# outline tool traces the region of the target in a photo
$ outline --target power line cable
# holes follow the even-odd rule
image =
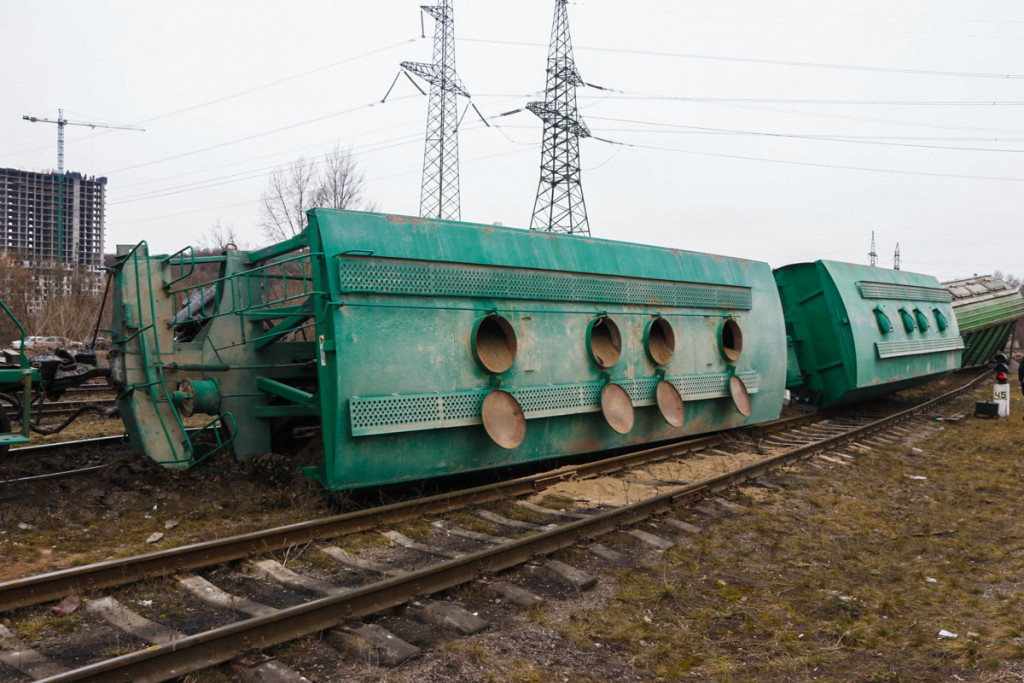
[[[674,128],[681,128],[695,131],[776,138],[780,138],[862,144],[930,149],[967,151],[1022,153],[1024,149],[1015,149],[953,146],[949,145],[932,145],[864,139],[851,139],[840,136],[831,136],[727,129],[641,121],[637,120],[590,116],[590,120],[604,120]],[[646,131],[650,132],[670,132],[668,131]]]
[[[132,203],[221,186],[269,176],[289,165],[275,164],[260,168],[240,171],[235,173],[218,176],[176,186],[148,191],[107,203],[112,206]],[[418,133],[370,143],[360,146],[350,148],[350,151],[358,151],[364,153],[371,153],[415,143],[423,139]],[[466,130],[471,131],[483,128],[481,124],[475,123],[462,126]],[[314,160],[325,155],[329,153],[315,156]]]
[[[119,205],[206,189],[263,177],[269,177],[289,164],[275,164],[273,165],[205,179],[172,187],[162,188],[133,195],[109,203],[109,205]],[[362,148],[352,148],[366,151],[368,153],[414,143],[422,139],[422,135],[416,134],[396,138],[366,145]],[[327,154],[314,156],[314,160],[327,156]]]
[[[282,168],[282,163],[213,177],[176,186],[144,191],[110,203],[112,205],[132,202],[138,200],[165,196],[195,189],[202,189],[246,180],[261,176],[268,176],[277,169]],[[297,151],[323,147],[335,140],[313,145],[307,145],[271,154],[251,158],[197,171],[189,171],[118,186],[121,189],[193,175],[216,169],[228,168],[253,161],[270,158]],[[352,152],[372,153],[404,145],[422,138],[419,134],[394,137],[347,148]],[[367,135],[397,128],[411,128],[413,124],[397,124],[384,128],[380,128],[353,136],[357,138]],[[466,130],[472,131],[480,128],[480,124],[474,123],[463,126]],[[514,110],[490,118],[499,118],[522,110]],[[215,182],[224,180],[229,182]]]
[[[1024,129],[1011,129],[988,127],[969,126],[950,124],[940,124],[925,122],[888,119],[826,112],[811,112],[793,109],[760,106],[751,104],[729,103],[713,103],[717,106],[767,111],[799,115],[803,116],[872,123],[941,129],[1024,134]]]
[[[743,63],[765,64],[794,67],[850,70],[859,71],[936,76],[1008,79],[1024,79],[1024,74],[980,72],[970,72],[924,69],[916,69],[892,67],[880,67],[859,65],[779,60],[693,53],[678,53],[674,52],[603,47],[578,47],[574,49],[601,52],[626,54]],[[458,38],[459,42],[470,42],[533,47],[546,47],[542,43],[519,41],[473,38]]]
[[[836,99],[778,98],[712,97],[629,94],[617,90],[613,92],[625,93],[621,96],[602,95],[599,99],[691,102],[702,103],[769,103],[792,104],[831,105],[910,106],[1023,106],[1024,101],[1010,100],[1006,101],[990,100],[870,100]],[[612,89],[586,84],[605,91]]]
[[[613,145],[622,145],[636,148],[722,158],[812,167],[905,175],[958,179],[986,180],[1016,182],[1024,182],[1024,178],[1018,177],[996,176],[987,176],[964,174],[951,174],[932,172],[914,171],[822,163],[731,154],[679,149],[623,142],[600,137],[592,136],[593,139]]]
[[[324,65],[300,72],[210,100],[177,109],[134,122],[133,125],[149,123],[210,106],[283,84],[295,80],[313,75],[351,62],[356,61],[421,40],[420,36],[411,38],[377,48]],[[0,158],[37,151],[51,149],[51,144],[18,151],[0,154]],[[109,130],[75,139],[82,142],[109,134]]]
[[[656,134],[705,135],[717,135],[725,137],[739,137],[751,135],[755,136],[761,133],[757,131],[747,132],[737,130],[694,127],[666,123],[637,121],[604,117],[587,117],[597,120],[620,121],[655,126],[672,126],[685,129],[673,130],[634,128],[604,128],[605,131]],[[794,137],[801,137],[844,140],[895,140],[949,142],[1024,142],[1024,137],[953,137],[878,135],[860,135],[826,134],[811,135],[789,134]],[[508,125],[504,128],[534,128],[527,126]]]
[[[375,107],[381,105],[379,101],[375,100],[371,102],[292,124],[237,138],[205,147],[134,165],[108,171],[104,175],[136,169],[225,147],[308,125],[361,110]],[[416,94],[394,98],[390,101],[396,101],[416,97]]]
[[[834,12],[823,10],[814,10],[783,8],[772,6],[771,11],[780,13],[820,15],[826,16],[851,17],[885,20],[943,23],[954,23],[958,24],[969,23],[996,24],[1024,24],[1024,20],[1004,19],[980,19],[973,17],[955,17],[949,18],[926,16],[908,16],[845,12]],[[737,5],[732,6],[744,11],[754,11],[764,9],[761,5],[754,7],[747,5]],[[676,4],[678,0],[670,0],[672,5]]]
[[[231,167],[281,156],[313,149],[319,149],[325,146],[340,143],[336,138],[318,143],[303,145],[276,152],[234,161],[216,166],[207,166],[202,169],[182,172],[124,184],[119,183],[117,188],[122,190],[128,188],[151,184],[164,181]],[[384,127],[366,131],[349,136],[348,140],[356,139],[390,130],[406,128],[422,128],[422,123],[400,123]],[[376,143],[367,143],[366,145],[358,146],[351,148],[357,151],[371,147]],[[526,95],[510,95],[507,99],[519,99],[530,96]],[[390,138],[383,142],[391,142],[397,138]],[[495,116],[489,118],[493,119],[506,114]],[[476,124],[469,129],[477,129]]]
[[[263,199],[253,199],[240,202],[237,202],[170,214],[166,214],[155,216],[147,216],[132,220],[132,226],[136,223],[173,218],[207,212],[227,208],[232,208],[260,203]],[[519,154],[529,150],[510,150],[503,152],[465,159],[465,163],[470,164],[510,155]],[[369,177],[365,180],[370,182],[419,173],[420,168],[410,170]],[[128,224],[115,222],[108,225],[108,229],[120,227]]]
[[[327,146],[340,144],[341,140],[333,139],[311,144],[307,144],[271,153],[234,161],[214,166],[205,166],[201,169],[186,171],[128,183],[118,183],[118,189],[122,190],[181,178],[218,170],[240,166],[253,162],[257,162],[299,152],[304,152],[315,149],[319,150]],[[398,128],[411,128],[415,125],[418,130],[421,126],[419,122],[414,124],[408,123],[398,124],[361,133],[352,136],[346,140],[356,139],[368,135]],[[374,143],[367,143],[351,149],[360,150]]]

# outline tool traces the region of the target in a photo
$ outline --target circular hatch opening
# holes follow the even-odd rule
[[[517,351],[517,339],[515,331],[509,321],[495,313],[485,317],[478,321],[475,327],[472,346],[474,355],[481,367],[488,372],[495,374],[503,373],[511,367],[515,359]]]
[[[587,350],[592,363],[601,368],[611,368],[620,359],[622,348],[622,338],[618,327],[608,316],[600,316],[589,323],[587,333]]]
[[[645,331],[645,348],[648,355],[655,364],[662,365],[668,363],[674,353],[675,345],[675,337],[671,324],[665,319],[659,316],[649,322]]]
[[[743,336],[741,328],[735,320],[727,319],[720,325],[719,340],[720,350],[724,357],[731,361],[737,361],[742,353],[743,345]]]

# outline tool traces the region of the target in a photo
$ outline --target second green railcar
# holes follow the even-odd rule
[[[832,261],[820,261],[785,266],[775,271],[791,351],[787,383],[796,405],[823,408],[864,400],[919,385],[960,367],[963,344],[951,304],[952,296],[933,276]]]

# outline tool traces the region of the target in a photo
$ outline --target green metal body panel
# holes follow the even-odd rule
[[[1012,331],[1018,320],[1024,316],[1024,297],[1018,289],[989,275],[971,278],[943,283],[943,287],[949,291],[953,298],[953,307],[959,328],[965,343],[962,363],[965,368],[986,364],[999,352],[1003,350]]]
[[[324,470],[318,474],[329,488],[446,474],[620,446],[773,419],[779,414],[784,380],[784,335],[770,271],[765,264],[574,236],[391,216],[315,210],[310,219],[311,248],[323,252],[315,287],[332,293],[315,319],[325,347],[319,366],[325,452]],[[672,428],[652,404],[658,369],[645,354],[641,341],[646,323],[656,314],[668,319],[675,330],[677,351],[662,369],[666,379],[678,381],[688,406],[684,426]],[[512,323],[519,346],[513,367],[496,378],[474,362],[470,337],[476,321],[494,311]],[[515,449],[498,448],[480,425],[480,403],[498,383],[521,402],[526,416],[526,439]],[[744,332],[744,351],[734,369],[752,390],[753,414],[742,417],[724,390],[730,370],[717,345],[718,327],[726,316],[735,317]],[[589,361],[585,341],[588,323],[606,313],[622,332],[622,358],[606,373]],[[612,431],[599,411],[598,394],[605,380],[624,385],[636,405],[636,426],[625,436]]]
[[[25,330],[21,323],[4,302],[0,299],[0,309],[15,325],[19,331],[20,341],[17,367],[7,367],[0,370],[0,392],[17,394],[21,393],[21,411],[20,420],[21,426],[19,432],[0,432],[0,446],[6,446],[30,442],[30,428],[31,396],[34,388],[38,388],[41,383],[41,376],[39,370],[31,366],[25,352]]]
[[[127,371],[122,414],[135,414],[128,427],[135,444],[166,462],[150,444],[181,441],[174,427],[175,391],[181,380],[199,381],[215,376],[221,383],[220,413],[231,412],[239,427],[232,443],[238,458],[269,449],[269,434],[293,414],[320,415],[323,460],[306,472],[331,490],[419,479],[730,428],[778,417],[786,374],[782,316],[770,268],[763,263],[573,236],[390,215],[317,209],[310,212],[308,229],[296,239],[250,254],[230,253],[218,284],[217,315],[206,320],[201,337],[186,344],[175,343],[166,323],[183,304],[168,294],[177,258],[123,256],[114,285],[122,306],[135,300],[160,310],[128,326],[132,312],[120,312],[115,347],[125,355]],[[254,269],[268,270],[301,253],[303,272],[311,276],[304,299],[276,297],[270,302],[227,300],[228,291],[253,291]],[[499,387],[516,399],[525,418],[525,436],[512,448],[499,447],[482,424],[481,405]],[[474,354],[474,332],[486,316],[499,316],[515,331],[515,359],[504,372],[488,372]],[[621,334],[621,356],[609,369],[598,368],[587,353],[587,329],[601,315],[613,321]],[[634,425],[625,435],[612,430],[601,411],[600,392],[609,381],[625,389],[634,408]],[[676,349],[669,361],[657,366],[644,346],[650,322],[658,316],[671,325]],[[662,377],[676,387],[685,402],[685,422],[671,427],[656,406],[655,387]],[[742,333],[742,353],[731,361],[719,349],[725,320],[735,321]],[[741,415],[728,391],[734,375],[750,392],[750,415]],[[290,342],[276,335],[300,325],[308,325],[314,343]],[[137,341],[152,336],[159,338],[159,360]],[[148,285],[136,288],[134,272],[149,272]],[[202,363],[231,370],[202,369]],[[174,463],[195,462],[195,454]]]
[[[962,344],[948,294],[932,276],[831,261],[819,261],[782,267],[775,271],[788,336],[792,337],[800,372],[790,372],[789,388],[809,402],[823,408],[868,399],[929,381],[937,375],[959,368]]]
[[[268,336],[265,323],[257,314],[291,300],[304,300],[311,296],[309,276],[299,276],[292,291],[283,290],[275,297],[268,292],[283,281],[282,266],[249,265],[246,253],[229,251],[222,256],[204,261],[216,268],[213,279],[195,279],[198,262],[189,250],[170,256],[149,254],[145,242],[134,246],[119,246],[115,268],[111,366],[111,381],[118,390],[118,407],[133,446],[168,468],[188,468],[230,443],[240,455],[272,450],[273,419],[256,419],[256,412],[273,404],[274,397],[258,388],[261,377],[316,388],[313,341],[281,341],[256,354],[254,346]],[[192,296],[208,289],[214,298],[204,312],[208,316],[200,332],[185,342],[169,323]],[[186,423],[189,411],[177,401],[184,381],[196,384],[207,392],[214,385],[221,398],[202,424]],[[188,434],[186,427],[201,427],[214,441]],[[308,256],[288,262],[308,271]],[[210,405],[210,397],[196,391],[199,406]]]

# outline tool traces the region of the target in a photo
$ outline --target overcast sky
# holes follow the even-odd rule
[[[581,113],[597,138],[581,142],[584,193],[592,235],[763,260],[774,266],[823,258],[865,263],[874,229],[881,264],[889,267],[898,241],[904,269],[934,274],[943,280],[1000,270],[1024,274],[1024,4],[1008,0],[871,2],[805,1],[584,0],[568,6],[576,63],[585,81],[611,90],[579,89]],[[262,0],[159,3],[122,0],[57,2],[0,0],[0,42],[6,55],[0,75],[0,166],[43,171],[56,168],[56,125],[22,121],[22,114],[55,118],[60,106],[69,120],[142,125],[145,133],[67,127],[66,169],[108,178],[107,247],[146,239],[155,251],[173,251],[202,239],[216,221],[233,226],[250,247],[267,242],[258,227],[260,197],[274,168],[301,156],[320,156],[337,144],[352,150],[366,175],[369,196],[385,212],[417,214],[427,99],[401,80],[385,105],[379,102],[404,60],[430,61],[433,22],[427,17],[422,39],[419,3],[411,0],[270,2]],[[490,118],[542,97],[553,0],[454,0],[457,69],[479,109]],[[460,133],[462,218],[471,221],[528,227],[539,178],[541,123],[525,112],[495,119],[487,129],[470,113]]]

